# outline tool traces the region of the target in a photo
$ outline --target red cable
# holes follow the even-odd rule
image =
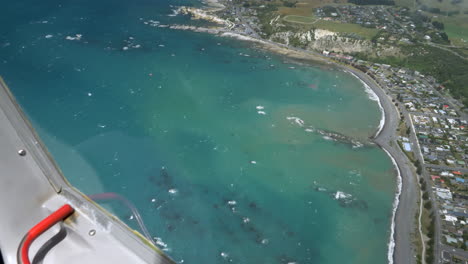
[[[33,241],[38,237],[44,232],[57,223],[71,215],[75,211],[70,205],[66,204],[51,214],[29,230],[20,246],[19,251],[21,255],[21,262],[19,263],[26,264],[30,264],[29,255],[29,248]]]

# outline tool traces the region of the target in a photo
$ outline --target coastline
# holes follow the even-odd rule
[[[337,65],[346,71],[352,74],[367,85],[376,95],[379,99],[379,103],[383,112],[385,122],[383,123],[381,128],[378,128],[376,134],[371,140],[376,144],[390,157],[395,167],[397,174],[397,188],[393,204],[392,215],[392,222],[390,228],[390,235],[388,253],[388,263],[414,263],[411,239],[411,234],[414,230],[413,225],[413,219],[417,199],[416,195],[417,187],[412,167],[412,165],[408,163],[405,155],[398,146],[396,142],[397,136],[395,132],[399,122],[399,113],[389,97],[386,95],[384,90],[372,79],[366,74],[356,69],[339,65]]]
[[[351,71],[344,71],[349,73],[359,80],[364,86],[366,90],[366,93],[370,94],[369,95],[369,99],[377,102],[380,110],[381,112],[381,119],[377,128],[377,130],[371,138],[377,138],[380,134],[385,124],[385,110],[382,105],[380,97],[379,97],[369,85]]]
[[[394,166],[397,173],[397,187],[392,207],[392,213],[390,231],[390,236],[388,246],[387,256],[388,262],[390,264],[394,263],[395,256],[394,256],[396,244],[395,237],[396,221],[396,217],[397,211],[399,207],[402,190],[402,179],[400,167],[393,156],[386,149],[383,145],[379,144],[376,140],[380,135],[385,126],[385,119],[386,112],[391,111],[391,109],[385,109],[382,105],[382,100],[377,94],[374,90],[376,87],[373,89],[364,80],[349,70],[344,70],[352,75],[356,78],[361,81],[365,88],[367,93],[370,95],[370,99],[377,102],[382,115],[378,128],[374,135],[371,139],[388,155],[392,162]],[[386,129],[391,129],[388,125]],[[398,225],[402,225],[404,223],[398,223]],[[384,90],[379,86],[378,89]]]
[[[262,41],[261,43],[266,50],[295,59],[323,63],[339,68],[352,75],[362,82],[368,93],[372,91],[371,96],[375,96],[375,98],[370,98],[378,103],[382,116],[378,127],[371,140],[385,152],[391,160],[395,168],[397,174],[396,180],[397,186],[393,202],[387,256],[388,264],[401,263],[414,263],[411,241],[411,234],[413,230],[413,217],[414,207],[416,203],[416,187],[411,165],[406,162],[404,153],[401,152],[396,142],[396,130],[399,120],[399,113],[383,89],[372,79],[366,74],[356,69],[339,64],[332,61],[320,54],[310,51],[301,51],[295,48],[291,49],[280,44],[272,43],[268,41]],[[238,38],[249,41],[250,37]]]
[[[395,239],[396,217],[397,211],[399,206],[402,189],[402,181],[401,172],[399,168],[397,163],[392,155],[384,148],[382,148],[392,161],[393,164],[396,169],[397,173],[397,189],[393,204],[392,211],[392,218],[390,230],[390,237],[388,247],[387,256],[388,262],[389,264],[393,264],[394,262],[394,256],[396,244]]]
[[[339,64],[332,61],[320,54],[310,51],[287,47],[284,45],[267,41],[261,40],[235,33],[229,35],[221,34],[221,36],[227,36],[246,41],[251,41],[262,44],[263,48],[269,51],[295,59],[323,63],[339,68],[352,75],[362,82],[368,93],[372,90],[372,96],[371,100],[377,101],[382,117],[375,133],[370,139],[385,152],[389,157],[394,165],[397,175],[396,180],[397,186],[393,203],[387,257],[389,264],[400,263],[413,263],[414,261],[411,240],[411,234],[413,230],[413,218],[414,206],[416,203],[416,188],[411,165],[406,162],[404,152],[403,154],[396,144],[396,130],[399,120],[399,113],[383,89],[372,79],[366,74],[356,69]]]
[[[213,34],[222,37],[229,37],[257,44],[262,49],[297,60],[324,64],[338,68],[352,75],[362,82],[371,100],[377,101],[382,117],[375,133],[371,138],[371,141],[381,148],[391,159],[397,173],[396,181],[397,185],[393,202],[387,257],[389,264],[398,263],[414,263],[413,253],[411,239],[411,234],[414,230],[413,225],[413,219],[416,202],[416,198],[415,194],[417,190],[412,165],[408,164],[407,159],[405,155],[398,146],[396,142],[397,138],[396,132],[400,119],[398,111],[390,99],[386,94],[384,89],[365,73],[349,66],[342,65],[331,60],[327,57],[317,52],[292,47],[279,43],[244,35],[224,28],[207,28],[187,26],[169,26],[169,28],[183,30],[188,30]]]

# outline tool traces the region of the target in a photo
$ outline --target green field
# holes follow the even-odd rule
[[[441,0],[417,0],[419,1],[413,0],[397,0],[396,3],[400,2],[404,3],[403,6],[407,6],[416,10],[420,9],[424,6],[428,7],[429,8],[436,8],[440,9],[442,16],[445,12],[456,11],[460,11],[460,13],[464,13],[463,12],[468,10],[468,2],[466,1],[462,1],[458,4],[454,4],[453,1]]]
[[[461,46],[468,46],[468,27],[464,27],[454,24],[450,23],[446,23],[448,24],[445,24],[445,31],[454,45]]]
[[[373,37],[378,33],[377,29],[363,27],[357,24],[342,23],[331,21],[318,20],[317,22],[312,25],[316,28],[318,28],[328,30],[341,33],[354,33],[363,37],[370,40]]]
[[[306,24],[313,24],[317,19],[311,16],[304,16],[292,15],[288,15],[283,18],[284,21],[293,23]]]
[[[458,16],[448,17],[443,16],[433,17],[433,19],[444,23],[445,27],[444,31],[446,32],[452,44],[459,46],[463,46],[468,47],[468,15],[456,15]]]

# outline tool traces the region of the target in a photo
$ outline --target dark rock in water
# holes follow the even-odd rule
[[[360,200],[356,201],[354,204],[353,202],[353,207],[356,208],[363,210],[367,210],[368,209],[368,205],[366,201],[362,200]]]
[[[292,258],[287,256],[283,254],[283,255],[278,256],[277,258],[278,262],[282,264],[297,263],[297,261]]]
[[[249,226],[247,229],[248,231],[254,233],[258,233],[257,229],[253,226]]]
[[[174,213],[173,218],[175,220],[179,221],[183,219],[181,215],[178,213]]]
[[[170,189],[174,188],[173,186],[172,179],[168,172],[166,168],[161,168],[159,172],[159,177],[153,174],[154,175],[149,176],[149,181],[153,184],[158,187],[161,187],[165,189]]]
[[[367,210],[368,209],[368,205],[366,201],[362,200],[350,199],[340,199],[339,202],[340,206],[346,208],[351,208],[363,210]]]
[[[348,208],[346,207],[351,207],[352,200],[348,199],[340,199],[342,200],[338,200],[340,206],[343,207]]]
[[[250,202],[249,204],[249,208],[253,209],[254,210],[259,210],[260,209],[255,202]]]
[[[151,176],[149,176],[149,181],[154,185],[158,187],[161,187],[162,186],[162,182],[160,181],[158,181],[157,177],[153,175]]]
[[[325,192],[328,190],[326,188],[320,187],[315,186],[314,189],[316,191],[321,192]]]
[[[183,219],[182,215],[174,210],[173,208],[169,207],[165,207],[160,210],[160,215],[166,219],[170,220],[170,222],[178,221],[182,221]]]
[[[172,231],[171,232],[175,230],[175,227],[172,225],[168,225],[167,227],[168,231]]]
[[[165,200],[161,199],[156,199],[154,203],[152,203],[153,205],[153,207],[157,208],[164,205],[166,202]]]
[[[256,243],[258,244],[262,244],[263,240],[263,237],[259,235],[261,234],[257,234],[255,240]]]
[[[295,232],[291,231],[287,231],[286,234],[288,237],[294,237],[295,236]]]
[[[166,186],[172,185],[172,180],[166,168],[163,167],[160,172],[160,175],[162,179]]]

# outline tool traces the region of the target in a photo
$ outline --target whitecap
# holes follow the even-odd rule
[[[389,264],[393,264],[393,258],[395,247],[395,226],[396,212],[398,208],[400,202],[400,198],[402,190],[402,179],[400,170],[397,163],[391,154],[384,148],[382,148],[391,159],[393,164],[397,171],[397,189],[393,203],[392,214],[390,239],[388,245],[388,251],[387,256],[388,262]]]
[[[352,197],[352,195],[350,194],[345,193],[341,191],[337,191],[334,196],[334,197],[336,200],[343,199],[348,199]]]
[[[82,36],[82,34],[75,34],[75,35],[74,37],[70,36],[66,36],[66,38],[64,39],[69,40],[81,40]]]
[[[287,117],[286,116],[287,120],[292,120],[297,124],[302,127],[304,125],[304,121],[301,119],[297,117]]]
[[[379,135],[383,128],[385,124],[385,112],[380,100],[380,99],[376,93],[369,87],[369,85],[356,75],[354,73],[350,72],[349,73],[355,77],[364,85],[365,89],[365,91],[368,95],[369,99],[370,99],[377,102],[380,110],[381,112],[381,119],[376,133],[374,137],[376,137]]]

